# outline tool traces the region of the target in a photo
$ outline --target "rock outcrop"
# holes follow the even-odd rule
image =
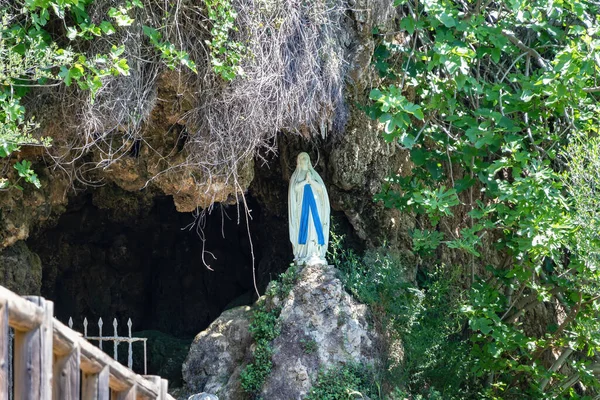
[[[187,117],[196,109],[201,109],[203,96],[213,96],[212,91],[189,84],[196,78],[164,70],[148,84],[149,98],[144,100],[143,122],[133,134],[124,126],[114,127],[113,114],[123,114],[125,105],[120,103],[116,110],[111,107],[97,107],[104,100],[98,99],[94,112],[99,121],[113,121],[96,127],[99,131],[84,134],[75,128],[86,110],[73,110],[70,103],[62,104],[59,95],[51,90],[31,94],[31,111],[41,124],[40,134],[54,139],[47,155],[41,147],[23,148],[18,156],[32,161],[42,183],[41,191],[26,185],[24,191],[13,190],[0,192],[0,249],[10,246],[18,240],[26,240],[35,229],[52,223],[65,209],[68,193],[75,188],[79,191],[111,183],[128,192],[150,191],[153,195],[170,195],[179,212],[191,212],[198,207],[206,208],[217,202],[225,204],[235,203],[256,178],[256,171],[264,167],[264,157],[252,157],[254,150],[250,149],[238,165],[234,179],[213,175],[203,166],[189,161],[192,124]],[[347,10],[339,22],[341,33],[336,39],[337,57],[344,60],[344,72],[339,84],[344,88],[345,104],[338,106],[344,116],[324,141],[308,140],[304,137],[282,132],[275,142],[284,167],[302,150],[317,150],[326,162],[329,177],[324,179],[327,185],[334,185],[331,191],[333,208],[345,211],[363,239],[371,237],[372,228],[357,216],[382,212],[369,209],[372,196],[380,187],[380,178],[397,169],[402,157],[379,136],[379,126],[354,104],[366,104],[370,88],[377,76],[371,64],[373,51],[377,44],[372,32],[375,26],[382,31],[390,28],[396,13],[390,2],[383,0],[353,0],[343,5]],[[212,133],[208,131],[194,139],[202,152],[202,145],[220,147],[209,141]],[[19,179],[11,168],[5,168],[9,173],[6,177],[13,181]],[[137,75],[122,78],[124,83],[130,83]],[[281,180],[288,178],[288,171],[282,169]],[[125,93],[134,97],[143,95],[139,93]],[[330,109],[323,109],[321,114],[332,113]],[[380,222],[391,220],[381,215]],[[384,233],[389,240],[395,234]],[[183,5],[182,14],[190,11]],[[200,71],[200,77],[211,71]]]
[[[266,297],[258,300],[282,308],[277,322],[281,333],[271,344],[273,351],[272,361],[273,367],[262,388],[260,396],[265,399],[304,399],[316,381],[318,372],[336,366],[353,363],[373,365],[378,363],[380,338],[369,322],[369,312],[366,306],[359,303],[344,291],[342,282],[337,278],[337,271],[331,266],[318,265],[305,267],[299,271],[296,283],[284,299]],[[247,307],[227,311],[195,339],[183,367],[183,376],[189,393],[205,392],[217,395],[220,400],[239,400],[249,398],[240,387],[240,372],[252,359],[253,344],[248,328],[250,323],[252,310]]]
[[[39,295],[42,283],[42,265],[39,256],[31,251],[24,241],[19,241],[8,249],[0,253],[0,284],[10,290],[22,295]]]
[[[187,357],[182,367],[183,377],[188,391],[194,393],[203,392],[207,393],[218,394],[220,399],[240,399],[244,397],[239,382],[241,369],[247,360],[250,347],[252,343],[252,339],[249,328],[252,312],[251,308],[246,306],[227,310],[204,331],[198,334],[192,344]]]

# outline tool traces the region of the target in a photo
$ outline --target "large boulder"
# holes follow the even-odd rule
[[[272,343],[273,354],[272,359],[273,367],[262,388],[260,396],[265,399],[303,399],[316,381],[319,371],[346,364],[374,365],[379,362],[379,336],[369,324],[369,311],[365,305],[359,303],[346,292],[336,270],[331,266],[318,265],[305,267],[299,271],[296,282],[286,297],[281,299],[268,297],[259,299],[270,307],[282,308],[277,321],[281,333]],[[204,392],[217,395],[220,400],[240,400],[249,397],[241,390],[240,373],[251,360],[254,344],[248,329],[253,311],[249,306],[226,311],[206,330],[196,337],[183,367],[183,375],[188,393]]]
[[[217,394],[221,400],[243,398],[243,393],[240,386],[239,379],[241,368],[247,358],[248,351],[252,343],[252,339],[249,328],[252,311],[250,307],[244,306],[227,310],[204,331],[196,336],[191,346],[187,357],[182,367],[183,378],[186,384],[186,388],[189,393],[196,393],[203,392]]]
[[[297,283],[284,301],[279,320],[281,327],[281,334],[273,341],[273,368],[263,387],[261,395],[266,399],[301,399],[305,397],[316,380],[319,371],[343,364],[356,363],[367,365],[372,365],[378,362],[378,334],[368,325],[369,312],[366,306],[357,302],[345,291],[336,271],[332,266],[317,265],[306,267],[300,271]]]

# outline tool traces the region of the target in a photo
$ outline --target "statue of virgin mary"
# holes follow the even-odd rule
[[[297,265],[326,263],[326,255],[329,237],[330,215],[330,206],[327,192],[323,181],[311,164],[309,155],[304,152],[297,155],[297,166],[290,180],[288,196],[289,231],[291,243],[293,247],[294,259]]]

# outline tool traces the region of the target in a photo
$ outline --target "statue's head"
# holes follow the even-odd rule
[[[311,166],[310,158],[308,154],[305,152],[301,152],[297,157],[297,168],[298,168],[302,170],[308,170]]]

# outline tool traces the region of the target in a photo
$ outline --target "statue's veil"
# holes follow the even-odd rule
[[[325,242],[325,252],[329,237],[329,225],[330,207],[327,192],[324,183],[322,179],[313,167],[308,154],[302,151],[297,157],[297,166],[290,180],[288,200],[289,230],[290,240],[294,247],[294,254],[296,254],[295,248],[298,244],[298,238],[303,191],[295,189],[297,185],[307,177],[304,172],[299,166],[301,158],[305,158],[307,163],[308,169],[313,186],[318,186],[320,190],[314,192],[316,202],[320,217],[323,224],[323,231]]]

